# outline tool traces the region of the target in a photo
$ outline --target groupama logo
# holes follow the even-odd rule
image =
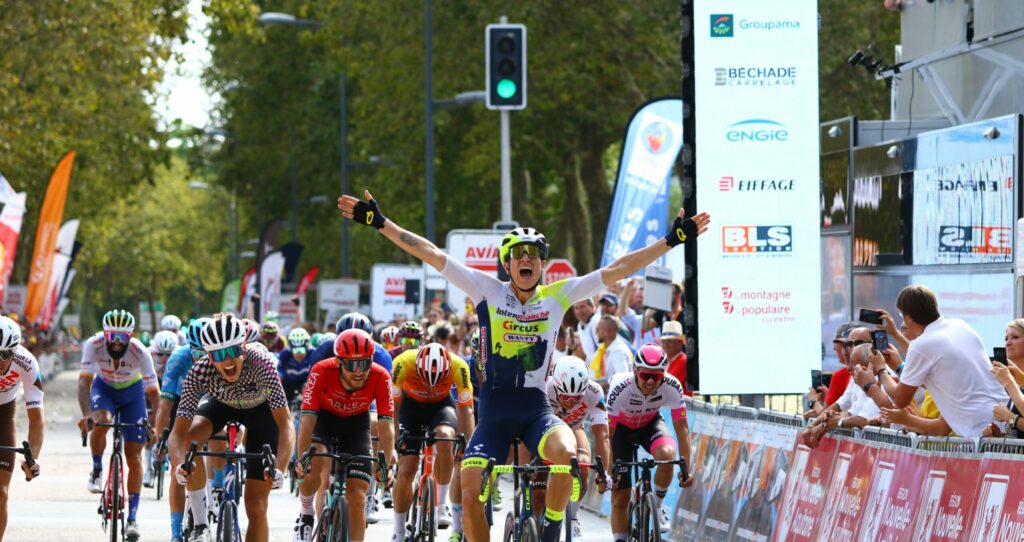
[[[712,14],[710,17],[710,34],[712,38],[733,37],[734,27],[734,20],[732,14]]]

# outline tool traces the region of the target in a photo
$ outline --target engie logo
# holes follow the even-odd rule
[[[789,134],[785,124],[769,119],[747,119],[729,125],[725,135],[727,142],[748,142],[753,143],[776,142],[785,142],[789,140]]]
[[[987,254],[996,255],[1010,255],[1012,248],[1012,241],[1010,227],[957,226],[947,225],[939,227],[939,253]]]
[[[711,14],[710,19],[710,35],[712,38],[733,37],[734,27],[734,20],[732,14]]]
[[[722,240],[723,252],[728,254],[737,253],[792,253],[792,227],[788,225],[773,225],[771,226],[723,226],[722,231]]]

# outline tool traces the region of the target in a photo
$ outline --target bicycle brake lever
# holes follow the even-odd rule
[[[23,441],[22,444],[25,451],[24,453],[25,459],[25,463],[31,468],[35,463],[30,445],[29,445],[28,441]]]

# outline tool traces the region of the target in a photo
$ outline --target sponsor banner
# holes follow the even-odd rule
[[[983,460],[982,474],[974,500],[975,506],[969,534],[966,540],[989,542],[1013,540],[1021,540],[1024,536],[1024,486],[1019,482],[1022,465],[1019,459],[1009,459],[1014,456],[1002,455]]]
[[[915,265],[1009,262],[1012,258],[1014,217],[1013,213],[1014,155],[1007,155],[974,161],[962,162],[913,171],[913,213],[915,224],[913,231],[913,261]]]
[[[371,270],[371,317],[377,321],[385,321],[411,319],[421,313],[423,306],[405,303],[406,285],[406,280],[414,280],[419,281],[419,297],[423,300],[424,284],[422,266],[417,266],[393,264],[375,264]]]
[[[504,233],[491,230],[453,230],[448,233],[446,241],[447,245],[446,250],[450,257],[471,268],[476,269],[497,277],[499,264],[499,246]],[[467,299],[467,295],[448,281],[447,286],[447,300],[450,306],[461,314],[464,314]]]
[[[908,449],[900,449],[884,447],[878,450],[871,487],[867,504],[864,509],[865,515],[860,524],[861,531],[857,540],[868,542],[879,540],[900,541],[910,542],[913,534],[913,524],[923,482],[928,469],[928,458],[923,455],[908,453]]]
[[[22,315],[24,311],[27,289],[27,285],[10,285],[5,289],[4,306],[4,313],[10,313],[12,312],[17,314]]]
[[[266,254],[260,264],[259,277],[259,288],[260,300],[257,320],[262,322],[266,313],[275,309],[278,303],[278,298],[281,294],[282,276],[285,264],[285,256],[279,249]]]
[[[221,305],[221,312],[229,312],[237,314],[236,311],[238,309],[240,300],[241,279],[234,279],[226,284],[222,292]]]
[[[302,277],[296,290],[298,295],[304,295],[306,292],[313,283],[320,270],[319,266],[314,266]]]
[[[696,185],[701,211],[709,211],[715,219],[710,231],[697,243],[700,277],[698,284],[698,338],[702,359],[730,359],[730,363],[699,363],[701,391],[709,394],[797,393],[809,370],[820,368],[820,277],[818,68],[817,63],[817,3],[813,0],[699,0],[694,3],[696,134]],[[787,356],[768,373],[758,369],[759,343],[787,344]],[[719,339],[738,333],[751,339],[737,345]]]
[[[0,264],[3,268],[0,272],[0,302],[4,298],[14,263],[18,241],[25,211],[26,192],[14,194],[13,202],[5,204],[0,214]]]
[[[45,299],[50,290],[50,278],[53,260],[56,250],[57,237],[62,219],[76,151],[69,151],[61,159],[52,173],[40,212],[29,276],[25,307],[25,317],[27,322],[36,322],[44,306]]]
[[[831,476],[833,461],[838,451],[838,440],[823,437],[817,448],[811,449],[804,445],[798,436],[792,465],[786,479],[786,488],[781,512],[773,540],[780,541],[811,541],[825,502],[826,488]]]
[[[962,457],[937,457],[931,458],[918,506],[917,519],[914,529],[914,542],[947,542],[965,539],[974,508],[974,492],[977,486],[982,466],[981,459]]]
[[[241,280],[239,299],[239,305],[237,309],[238,314],[245,316],[250,312],[250,303],[253,295],[256,291],[257,269],[254,267],[246,271]],[[258,316],[254,319],[258,320]]]
[[[821,541],[838,540],[853,541],[867,495],[876,454],[876,449],[863,447],[853,441],[844,439],[840,441],[835,464],[825,497],[826,505],[823,510],[815,539]]]
[[[627,253],[648,246],[664,236],[668,228],[668,184],[674,163],[683,145],[682,118],[682,101],[678,99],[660,99],[645,104],[635,112],[628,123],[620,161],[612,207],[609,217],[600,264],[604,266]],[[654,263],[664,266],[664,257]]]
[[[321,280],[318,284],[318,309],[334,313],[346,313],[358,310],[360,289],[358,282],[350,280]]]

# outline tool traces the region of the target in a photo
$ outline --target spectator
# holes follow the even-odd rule
[[[829,385],[818,389],[809,391],[808,396],[811,402],[808,410],[804,414],[805,419],[816,416],[829,406],[835,404],[841,396],[845,393],[851,377],[848,367],[849,363],[849,354],[856,345],[870,343],[870,331],[857,322],[848,322],[837,327],[833,347],[840,362],[844,366],[832,374]],[[861,330],[854,334],[854,330]]]
[[[663,324],[660,337],[660,343],[669,360],[668,373],[674,376],[683,386],[684,393],[688,396],[693,396],[693,392],[689,390],[686,380],[687,372],[687,357],[685,352],[686,338],[683,333],[682,326],[679,322],[672,321],[668,321]]]
[[[910,342],[905,362],[899,382],[884,370],[887,360],[876,358],[871,362],[878,379],[896,408],[902,409],[910,404],[919,387],[925,387],[930,393],[943,418],[958,435],[970,438],[980,437],[985,429],[993,422],[993,405],[1007,401],[1007,395],[1000,385],[987,374],[991,365],[980,337],[965,321],[941,317],[935,294],[925,286],[911,285],[901,290],[897,297],[896,304],[903,317],[903,333]],[[891,345],[885,357],[894,360],[900,355]]]
[[[620,299],[618,313],[634,334],[634,346],[638,347],[644,344],[655,342],[658,334],[650,331],[645,334],[643,328],[642,316],[644,312],[643,307],[643,279],[639,277],[634,277],[626,280]],[[633,314],[636,319],[626,318],[626,314]]]
[[[620,330],[619,333],[627,343],[631,345],[631,349],[635,350],[636,346],[635,341],[639,335],[633,333],[633,327],[639,328],[639,317],[626,307],[627,311],[624,316],[620,311],[620,298],[615,294],[610,292],[606,292],[600,296],[598,305],[601,315],[610,315],[619,317]]]
[[[866,394],[864,389],[858,386],[847,386],[846,390],[837,402],[827,408],[818,416],[810,422],[804,432],[804,442],[811,447],[816,447],[821,437],[829,430],[835,428],[859,428],[872,423],[879,417],[880,411],[878,404]],[[871,366],[872,356],[882,357],[872,351],[872,347],[867,344],[859,344],[850,352],[848,367],[851,372],[855,369],[866,370]]]
[[[556,337],[555,348],[552,355],[552,363],[556,363],[560,359],[568,355],[571,350],[568,343],[568,334],[565,327],[560,326]]]
[[[670,320],[682,322],[683,304],[683,295],[684,289],[682,283],[676,281],[672,282],[673,288],[671,310],[667,313],[663,311],[655,309],[648,309],[645,314],[643,328],[645,333],[651,331],[658,333],[665,321]]]
[[[1011,399],[1005,404],[998,404],[993,407],[993,413],[996,419],[1005,424],[1005,429],[995,424],[986,436],[996,436],[1005,435],[1014,438],[1024,438],[1024,424],[1020,423],[1020,416],[1024,409],[1024,394],[1021,387],[1024,382],[1024,372],[1022,368],[1024,364],[1024,319],[1016,319],[1008,324],[1005,335],[1005,347],[1008,366],[993,361],[990,372],[993,376],[1003,387]]]
[[[587,298],[578,302],[573,305],[573,311],[575,316],[578,321],[576,335],[579,340],[578,350],[574,354],[582,359],[591,359],[594,355],[598,347],[599,341],[597,337],[596,329],[599,318],[595,318],[596,311],[593,299]]]
[[[599,320],[596,331],[600,343],[593,356],[587,360],[592,376],[607,392],[608,384],[615,374],[632,371],[632,352],[625,340],[619,335],[619,323],[616,317],[608,315],[602,315]]]

